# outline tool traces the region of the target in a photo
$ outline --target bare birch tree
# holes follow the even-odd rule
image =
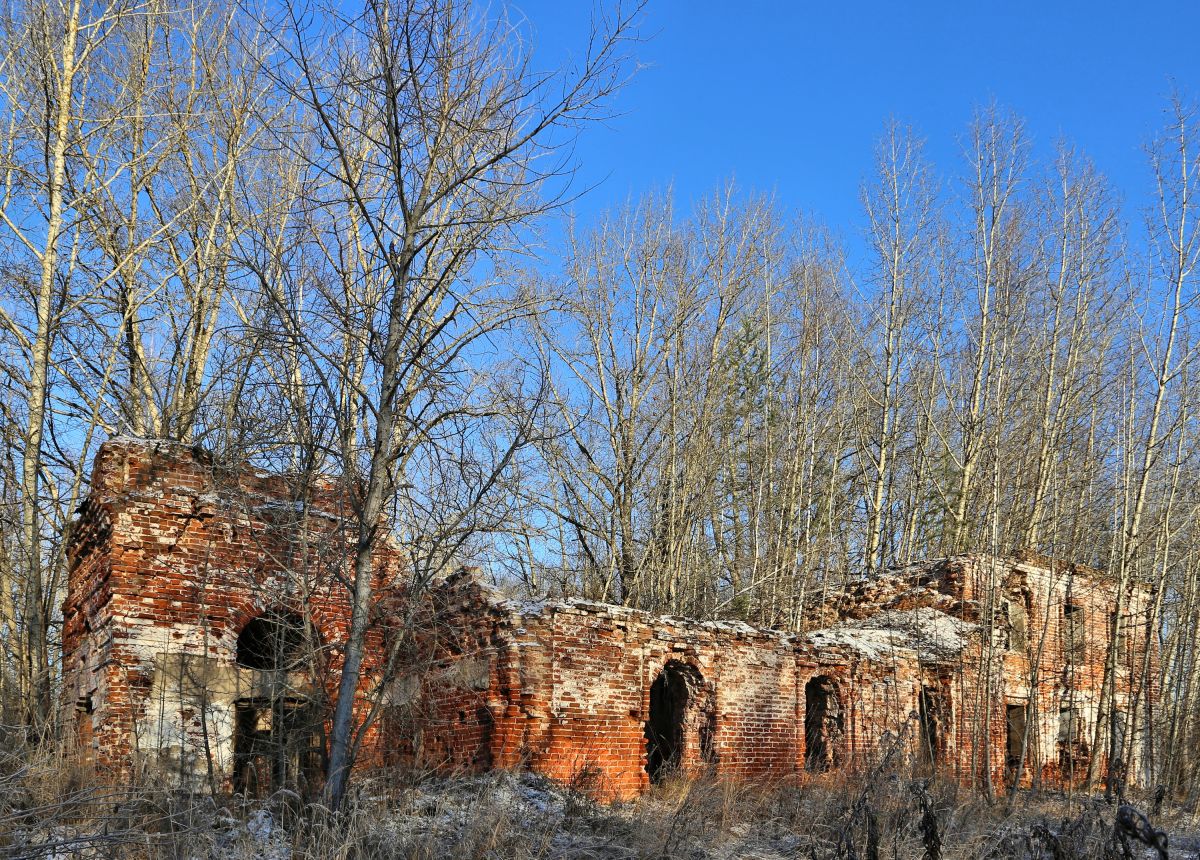
[[[70,2],[7,7],[3,23],[3,66],[4,166],[0,208],[1,239],[9,253],[9,278],[17,287],[0,321],[14,348],[22,354],[20,371],[22,375],[19,496],[19,556],[8,568],[20,576],[24,692],[32,728],[42,731],[51,714],[51,657],[47,632],[55,595],[46,589],[53,565],[55,539],[47,540],[47,530],[66,525],[46,518],[46,493],[55,489],[48,480],[44,448],[54,406],[56,350],[62,341],[64,320],[81,297],[72,290],[87,238],[84,216],[90,199],[102,181],[115,181],[118,176],[89,174],[79,155],[102,142],[109,118],[97,113],[92,87],[105,76],[101,56],[118,26],[138,9],[134,4],[117,2],[94,5]],[[0,606],[0,623],[14,633],[15,606]],[[4,592],[12,594],[12,583],[4,582]]]
[[[930,165],[924,160],[922,143],[909,131],[891,122],[878,146],[876,176],[862,195],[869,222],[875,272],[870,330],[873,334],[870,350],[861,358],[862,376],[859,380],[866,414],[858,447],[865,475],[867,516],[864,566],[869,573],[882,566],[887,548],[884,533],[894,526],[891,512],[896,460],[906,426],[913,424],[910,402],[914,392],[905,385],[917,350],[922,305],[934,267],[932,261],[933,239],[936,235],[935,187]]]

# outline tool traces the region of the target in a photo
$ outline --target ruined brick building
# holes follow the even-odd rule
[[[527,603],[506,599],[466,569],[441,579],[414,602],[406,599],[401,552],[385,545],[377,560],[377,613],[358,708],[365,766],[400,761],[445,768],[527,767],[563,781],[582,781],[608,797],[630,797],[669,772],[710,772],[736,778],[785,778],[870,766],[884,756],[912,758],[914,765],[969,781],[1063,783],[1082,780],[1094,755],[1103,773],[1113,752],[1129,782],[1138,782],[1151,755],[1148,726],[1158,701],[1147,591],[1137,586],[1127,598],[1111,725],[1095,725],[1116,587],[1102,573],[1044,560],[962,556],[904,568],[861,582],[830,601],[820,622],[803,634],[764,630],[738,623],[689,621],[583,601]],[[91,491],[71,535],[69,587],[64,613],[64,702],[75,722],[81,753],[110,766],[152,768],[193,787],[246,790],[320,776],[324,733],[349,615],[342,578],[349,560],[343,492],[332,479],[302,485],[280,476],[223,470],[200,452],[177,444],[115,439],[99,451]]]
[[[251,471],[223,469],[202,452],[177,443],[119,439],[103,444],[96,458],[89,495],[82,505],[68,541],[68,590],[63,612],[64,703],[71,711],[81,752],[106,768],[120,770],[133,766],[166,773],[182,784],[218,789],[315,775],[320,770],[325,704],[336,692],[340,651],[349,628],[349,604],[342,580],[351,550],[344,491],[332,479],[303,482]],[[387,607],[397,596],[402,564],[387,545],[376,560],[378,606]],[[369,654],[378,655],[385,625],[376,625]],[[367,674],[378,673],[378,662],[367,662]],[[365,685],[359,694],[366,704],[371,691]]]

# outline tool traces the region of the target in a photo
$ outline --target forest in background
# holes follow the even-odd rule
[[[370,0],[360,8],[281,2],[260,7],[165,0],[10,2],[0,10],[0,280],[0,632],[3,723],[53,735],[67,536],[99,442],[120,434],[194,442],[230,464],[347,476],[359,537],[351,587],[354,611],[343,689],[353,690],[370,601],[370,562],[382,517],[406,549],[418,585],[452,564],[471,561],[532,596],[579,595],[662,612],[796,628],[826,590],[897,564],[959,552],[1039,553],[1104,569],[1121,584],[1150,583],[1163,654],[1162,782],[1196,790],[1200,726],[1200,574],[1196,448],[1200,323],[1195,266],[1200,250],[1200,115],[1187,92],[1165,99],[1163,127],[1146,130],[1150,207],[1129,222],[1118,190],[1071,144],[1029,140],[1018,114],[990,105],[965,120],[958,163],[930,164],[918,130],[886,122],[859,192],[867,226],[862,253],[849,256],[837,229],[779,209],[770,198],[729,184],[694,202],[652,192],[588,225],[569,221],[572,138],[606,116],[618,88],[632,85],[639,7],[600,8],[572,66],[538,69],[520,21],[453,0]],[[334,785],[351,753],[332,753]],[[349,695],[336,718],[349,727]]]

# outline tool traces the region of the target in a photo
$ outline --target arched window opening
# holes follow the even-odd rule
[[[243,628],[237,639],[236,654],[236,663],[245,668],[269,671],[287,671],[295,667],[304,657],[306,637],[304,621],[296,613],[269,611],[250,620]]]
[[[716,725],[714,697],[696,668],[678,661],[669,661],[650,687],[649,697],[649,713],[645,728],[647,758],[646,769],[652,782],[657,783],[669,775],[694,765],[713,762]]]
[[[816,676],[805,685],[805,768],[811,772],[825,772],[835,769],[840,763],[842,737],[844,729],[843,707],[834,680],[827,676]]]
[[[1030,609],[1028,595],[1020,592],[1014,592],[1006,599],[1001,601],[1000,606],[1002,613],[1001,623],[999,631],[1002,644],[1014,653],[1024,654],[1027,648],[1028,628]]]

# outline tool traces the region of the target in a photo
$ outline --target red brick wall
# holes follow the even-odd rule
[[[986,713],[992,752],[1004,749],[1006,731],[1003,708],[1008,704],[1029,706],[1032,713],[1027,768],[1022,781],[1056,785],[1084,783],[1090,758],[1097,758],[1097,772],[1102,778],[1108,769],[1109,726],[1103,724],[1098,738],[1096,732],[1105,662],[1111,641],[1110,624],[1116,604],[1116,583],[1101,572],[1041,559],[1021,561],[978,559],[963,563],[965,595],[983,606],[989,587],[995,587],[998,598],[1025,602],[1028,612],[1026,648],[1018,650],[998,647],[990,654],[980,647],[973,662],[980,668],[993,663],[991,687],[975,682],[974,689],[985,691],[995,707],[976,709],[981,719]],[[1131,717],[1125,756],[1132,782],[1143,781],[1150,720],[1157,697],[1158,655],[1153,635],[1146,649],[1150,610],[1148,590],[1136,585],[1124,596],[1123,642],[1112,694],[1113,707]],[[1061,711],[1065,708],[1078,708],[1081,741],[1067,761],[1059,739]],[[1004,784],[1003,759],[997,755],[990,762],[994,784]],[[1071,607],[1078,624],[1078,649],[1072,646],[1066,607]]]
[[[843,765],[865,767],[878,759],[889,731],[894,734],[916,705],[919,671],[861,661],[842,648],[815,649],[800,637],[733,624],[703,623],[655,617],[623,608],[582,602],[561,602],[532,606],[502,600],[464,572],[443,585],[444,604],[453,610],[440,618],[446,639],[456,642],[447,664],[469,660],[487,663],[479,688],[468,692],[446,685],[437,672],[430,672],[426,695],[442,732],[424,733],[426,762],[463,766],[478,760],[493,766],[525,766],[564,782],[577,782],[606,797],[629,797],[648,787],[645,729],[650,710],[650,688],[668,663],[680,663],[697,673],[711,707],[711,748],[706,754],[699,724],[686,727],[680,766],[692,774],[711,768],[716,774],[742,779],[784,779],[803,773],[805,758],[805,684],[817,675],[834,679],[843,701],[845,728],[838,759]],[[469,631],[489,631],[476,639],[473,653]],[[467,713],[466,725],[455,726],[456,713]]]
[[[1048,785],[1081,784],[1085,781],[1089,757],[1098,756],[1098,774],[1103,778],[1108,766],[1109,726],[1102,726],[1097,748],[1095,732],[1116,589],[1113,580],[1101,572],[1042,558],[1021,560],[966,556],[917,566],[866,585],[846,597],[839,614],[863,616],[891,607],[924,602],[976,623],[995,613],[995,636],[990,643],[978,635],[956,665],[947,667],[943,681],[952,689],[952,742],[944,766],[965,783],[982,784],[987,772],[994,787],[1003,787],[1011,777],[1006,770],[1007,706],[1027,707],[1028,736],[1022,782]],[[1150,597],[1145,587],[1135,584],[1125,596],[1124,644],[1113,690],[1114,708],[1132,716],[1125,749],[1130,782],[1145,781],[1147,731],[1157,698],[1158,654],[1153,634],[1147,642]],[[1084,746],[1073,749],[1073,770],[1064,771],[1059,716],[1064,708],[1078,708]],[[1078,614],[1080,648],[1072,659],[1064,607],[1071,604]],[[1022,606],[1024,637],[1011,630],[1012,615],[1005,602]]]
[[[672,735],[680,769],[753,780],[794,779],[806,774],[809,681],[823,677],[836,692],[837,707],[819,713],[832,736],[820,761],[839,768],[865,769],[887,756],[921,763],[920,713],[933,711],[936,766],[966,783],[1006,781],[1007,706],[1027,706],[1031,740],[1023,779],[1061,785],[1065,777],[1058,740],[1061,708],[1078,707],[1084,745],[1105,764],[1106,736],[1096,751],[1094,733],[1114,586],[1101,574],[1044,561],[963,557],[909,568],[864,582],[829,605],[819,629],[792,635],[733,623],[692,622],[582,601],[523,604],[503,599],[467,570],[445,579],[415,607],[402,600],[400,552],[386,544],[377,560],[377,622],[359,703],[360,719],[380,677],[382,654],[398,648],[399,670],[379,691],[384,709],[366,738],[364,763],[412,763],[449,770],[524,766],[611,797],[629,797],[650,785],[647,731],[655,685],[688,690]],[[65,701],[89,754],[108,766],[156,768],[191,786],[229,787],[235,711],[259,681],[233,661],[237,637],[248,620],[273,607],[307,615],[319,634],[305,693],[325,705],[333,698],[349,614],[342,582],[351,557],[345,490],[330,478],[304,484],[279,476],[222,470],[201,452],[172,443],[119,440],[104,444],[96,461],[92,490],[71,536],[68,598],[64,610]],[[1148,596],[1140,587],[1127,596],[1129,629],[1115,693],[1117,707],[1142,722],[1157,700],[1157,653],[1144,650]],[[1083,650],[1068,661],[1063,606],[1077,606]],[[1130,736],[1130,777],[1136,780],[1144,759],[1142,738]],[[980,621],[995,616],[995,635],[985,642]]]
[[[308,617],[319,635],[306,682],[315,699],[331,700],[349,620],[345,589],[336,578],[348,572],[348,515],[339,486],[325,478],[307,485],[279,476],[221,470],[204,453],[176,443],[117,440],[102,445],[95,464],[91,492],[70,539],[68,595],[64,608],[64,702],[99,763],[120,773],[140,765],[167,771],[185,784],[227,786],[230,774],[233,703],[254,685],[253,670],[238,669],[234,661],[237,636],[247,621],[269,609],[284,609]],[[388,600],[401,567],[399,557],[385,548],[376,564],[380,600]]]
[[[1095,573],[1064,575],[1036,565],[1001,561],[996,595],[1021,599],[1027,611],[1024,649],[1005,623],[987,648],[976,626],[961,652],[949,653],[907,639],[885,624],[871,628],[870,620],[889,610],[947,609],[972,627],[987,610],[978,597],[998,571],[966,557],[909,571],[858,595],[853,609],[867,629],[837,626],[808,635],[790,635],[733,624],[691,622],[579,601],[528,605],[502,599],[464,572],[442,585],[443,630],[458,630],[446,666],[467,659],[486,666],[473,690],[440,684],[431,672],[426,691],[441,728],[426,760],[457,765],[526,766],[564,782],[579,781],[608,796],[628,797],[648,787],[646,730],[651,685],[670,661],[693,667],[713,705],[711,755],[705,756],[693,729],[686,730],[682,769],[756,780],[798,777],[805,772],[805,684],[818,675],[833,679],[842,701],[842,734],[837,752],[838,767],[864,770],[890,754],[895,761],[920,763],[922,690],[928,690],[939,771],[979,786],[988,773],[996,790],[1006,785],[1007,704],[1027,704],[1033,667],[1039,667],[1024,778],[1052,785],[1063,783],[1056,744],[1060,704],[1080,703],[1090,746],[1113,588]],[[1085,614],[1085,649],[1069,676],[1065,675],[1060,610],[1068,587]],[[1143,653],[1131,631],[1127,655],[1132,666],[1117,675],[1116,707],[1131,710]],[[1135,592],[1130,613],[1145,634],[1146,594]],[[1141,709],[1158,694],[1152,687],[1141,694]]]

